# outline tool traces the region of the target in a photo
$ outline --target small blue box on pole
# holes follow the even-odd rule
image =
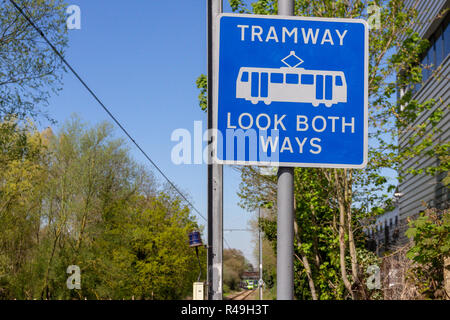
[[[189,243],[190,247],[194,247],[201,246],[203,245],[200,233],[199,231],[194,231],[189,233]]]

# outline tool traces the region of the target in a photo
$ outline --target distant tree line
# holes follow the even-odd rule
[[[223,250],[223,290],[225,294],[231,291],[239,290],[241,281],[242,281],[242,276],[244,272],[253,270],[253,266],[249,263],[241,251],[237,249],[233,249],[229,248]]]

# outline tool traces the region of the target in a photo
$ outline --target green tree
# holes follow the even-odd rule
[[[192,284],[196,279],[199,272],[194,250],[187,245],[187,233],[197,226],[190,217],[187,208],[181,206],[180,201],[175,199],[170,199],[163,194],[155,198],[137,197],[134,208],[127,206],[125,213],[122,209],[114,208],[110,215],[108,224],[111,228],[105,233],[103,243],[106,247],[100,248],[101,256],[95,260],[97,265],[103,265],[109,272],[102,277],[110,279],[102,281],[102,285],[98,290],[104,289],[105,285],[111,286],[107,293],[113,298],[129,298],[133,296],[140,299],[181,299],[191,294]],[[205,250],[200,250],[201,261],[205,261]]]
[[[187,244],[187,233],[197,226],[189,215],[189,210],[181,205],[179,200],[163,190],[157,190],[154,178],[131,159],[123,140],[112,139],[112,127],[107,123],[88,129],[76,118],[64,126],[52,141],[53,165],[49,169],[53,178],[49,184],[49,201],[48,220],[54,222],[48,226],[52,230],[48,234],[49,244],[43,287],[56,292],[46,297],[67,297],[67,290],[59,292],[49,279],[55,279],[60,283],[65,280],[65,268],[72,264],[79,265],[84,278],[82,290],[77,293],[79,297],[100,298],[123,298],[160,299],[181,298],[190,293],[191,285],[198,273],[197,261],[193,251]]]
[[[0,5],[0,119],[6,115],[13,114],[23,118],[27,115],[35,116],[41,112],[39,108],[47,103],[51,91],[57,92],[60,88],[63,68],[60,59],[53,53],[51,48],[46,44],[38,33],[14,7],[8,0],[1,0]],[[16,2],[42,31],[62,54],[67,44],[67,36],[65,20],[65,6],[62,0],[45,1],[41,0],[15,0]]]
[[[31,269],[33,257],[36,253],[36,246],[39,242],[40,206],[42,194],[42,187],[47,178],[47,174],[42,165],[45,158],[46,150],[40,135],[35,130],[32,124],[20,126],[15,120],[0,123],[0,139],[1,143],[0,162],[0,224],[2,228],[0,235],[0,298],[15,296],[19,298],[30,297],[30,292],[23,287],[32,281],[31,274],[23,271]]]
[[[24,126],[12,121],[0,124],[0,135],[4,148],[0,154],[0,221],[2,228],[0,235],[0,297],[26,299],[132,299],[182,299],[192,294],[192,285],[199,273],[199,266],[194,250],[188,246],[188,233],[199,226],[179,197],[174,196],[171,191],[158,185],[151,172],[133,160],[124,141],[115,138],[110,124],[105,123],[90,127],[74,116],[55,134],[50,128],[39,134],[32,125]],[[81,271],[81,289],[69,290],[66,286],[68,275],[66,271],[69,265],[78,265]],[[205,272],[206,251],[200,248],[200,258],[203,276]]]

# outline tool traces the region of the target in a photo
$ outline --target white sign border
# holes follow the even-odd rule
[[[237,14],[231,13],[223,13],[216,16],[214,20],[213,47],[213,94],[214,94],[212,108],[213,106],[213,152],[212,159],[214,163],[224,165],[239,165],[262,166],[308,167],[321,168],[345,168],[362,169],[366,167],[368,160],[368,93],[369,57],[369,27],[367,21],[363,19],[308,17],[272,15]],[[266,19],[317,21],[339,22],[352,23],[363,23],[365,30],[365,45],[364,62],[365,66],[364,85],[364,139],[363,162],[360,164],[341,164],[319,163],[276,162],[252,161],[228,160],[220,160],[217,156],[217,137],[215,136],[218,126],[218,107],[219,75],[220,31],[220,22],[222,17],[232,17]]]

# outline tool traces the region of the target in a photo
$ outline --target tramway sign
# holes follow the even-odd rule
[[[214,102],[217,137],[215,141],[215,161],[224,164],[267,165],[318,167],[359,168],[365,167],[367,160],[368,49],[368,28],[365,20],[353,19],[309,18],[301,17],[222,14],[216,20],[215,72]]]

